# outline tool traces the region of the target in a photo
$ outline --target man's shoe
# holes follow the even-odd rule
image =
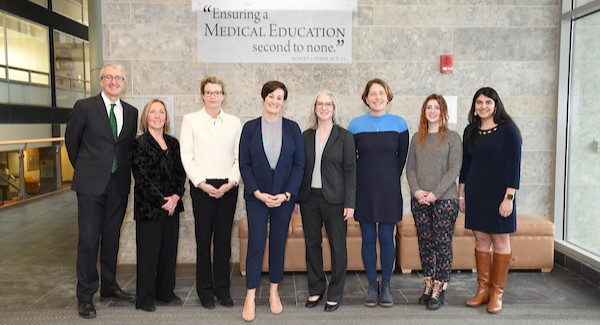
[[[218,301],[221,306],[228,307],[232,307],[234,306],[234,302],[231,297],[225,297],[223,298],[218,298]]]
[[[207,309],[215,309],[215,305],[214,298],[209,298],[211,299],[201,299],[200,298],[202,307],[206,308]]]
[[[308,298],[305,304],[305,307],[309,308],[313,308],[313,307],[317,306],[322,299],[323,298],[323,294],[320,294],[317,299],[313,301],[309,299]]]
[[[332,312],[338,309],[339,307],[339,302],[335,302],[335,304],[331,304],[328,302],[327,302],[324,307],[324,311],[327,312]]]
[[[81,317],[86,318],[95,318],[96,316],[96,310],[92,302],[90,300],[89,302],[79,301],[78,304],[78,312]]]
[[[101,293],[101,297],[108,298],[115,298],[119,300],[128,301],[134,301],[135,299],[135,295],[126,292],[121,289],[118,289],[110,293]]]

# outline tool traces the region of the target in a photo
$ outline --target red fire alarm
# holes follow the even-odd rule
[[[440,73],[445,74],[452,74],[454,69],[454,65],[453,56],[452,54],[449,54],[445,55],[441,55],[440,58]]]

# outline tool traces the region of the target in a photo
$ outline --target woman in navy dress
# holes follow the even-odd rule
[[[503,103],[495,90],[486,86],[478,90],[474,96],[468,118],[469,124],[465,129],[463,137],[464,148],[463,153],[463,163],[459,180],[459,210],[465,214],[465,227],[472,230],[476,241],[475,251],[478,280],[478,288],[476,296],[465,301],[466,306],[477,307],[487,303],[487,312],[496,314],[502,310],[502,299],[504,286],[507,278],[511,257],[511,251],[509,234],[516,231],[516,217],[515,194],[520,184],[521,145],[522,141],[518,128],[505,110]],[[491,250],[493,250],[493,263],[492,258]]]
[[[372,307],[379,305],[390,308],[393,304],[390,288],[390,281],[395,259],[394,232],[395,223],[402,219],[403,200],[401,193],[400,179],[407,157],[409,140],[407,124],[402,117],[386,113],[386,106],[394,98],[389,85],[381,79],[373,79],[368,82],[362,94],[362,101],[369,107],[369,112],[352,120],[348,129],[354,136],[357,155],[357,199],[354,218],[360,222],[362,234],[362,257],[369,283],[365,305]],[[377,258],[376,244],[378,239],[380,246],[380,258],[382,270],[380,291],[376,270]]]

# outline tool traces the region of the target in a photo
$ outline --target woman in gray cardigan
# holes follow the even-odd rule
[[[458,200],[456,180],[460,172],[462,161],[462,147],[460,135],[456,132],[448,129],[448,111],[446,102],[441,95],[433,94],[426,98],[422,106],[419,128],[417,133],[412,136],[406,170],[407,177],[412,195],[411,208],[417,231],[420,256],[424,274],[425,287],[422,295],[419,300],[419,304],[426,304],[429,310],[438,310],[443,303],[446,289],[449,281],[452,262],[452,241],[454,225],[458,212]]]

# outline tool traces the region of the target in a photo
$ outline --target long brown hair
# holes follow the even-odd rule
[[[439,142],[443,141],[446,137],[448,129],[448,109],[447,104],[443,96],[436,94],[430,94],[424,101],[422,105],[420,119],[419,127],[416,138],[417,142],[420,147],[424,147],[426,139],[428,132],[428,123],[425,112],[427,107],[427,103],[431,100],[436,100],[440,107],[439,136]]]

